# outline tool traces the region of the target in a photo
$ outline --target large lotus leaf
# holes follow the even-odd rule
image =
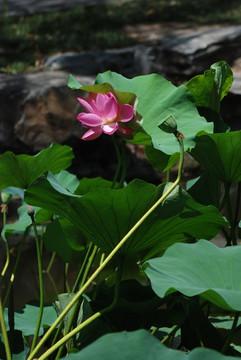
[[[193,179],[187,182],[187,183],[186,187],[188,192],[194,199],[196,201],[204,205],[209,205],[211,204],[219,208],[220,202],[220,183],[215,175],[207,171],[204,171],[199,178]]]
[[[212,360],[233,360],[237,358],[230,356],[225,356],[211,349],[199,348],[192,350],[189,354],[185,354],[184,352],[168,348],[148,332],[142,329],[131,332],[122,332],[109,334],[105,335],[81,351],[75,354],[69,354],[65,359],[72,360],[97,360],[95,358],[107,360],[131,360],[135,359],[142,360],[159,360],[163,359],[170,360],[201,360],[205,359]]]
[[[193,78],[185,85],[194,97],[196,105],[200,107],[206,107],[218,112],[220,108],[220,103],[222,99],[228,92],[232,84],[233,78],[232,71],[227,63],[222,61],[216,63],[211,66],[210,70],[205,71],[203,75],[198,75]]]
[[[71,148],[65,145],[65,146],[53,143],[50,147],[43,150],[36,155],[32,156],[28,155],[16,155],[11,152],[7,152],[0,156],[0,190],[10,186],[25,189],[35,180],[42,174],[48,171],[50,171],[55,174],[68,167],[71,165],[71,161],[74,156]]]
[[[58,253],[59,256],[67,263],[80,263],[81,256],[85,247],[85,239],[80,231],[79,227],[74,227],[68,220],[64,219],[57,218],[51,223],[47,227],[46,231],[43,236],[43,241],[45,245],[46,250]]]
[[[65,218],[80,229],[86,238],[101,248],[105,253],[109,253],[165,191],[169,185],[162,184],[158,187],[140,180],[135,180],[128,184],[125,188],[116,190],[112,189],[94,189],[82,196],[70,195],[58,191],[54,180],[54,189],[51,185],[53,175],[51,175],[50,182],[44,177],[38,179],[26,192],[25,201],[30,204],[46,208]],[[156,209],[132,235],[122,249],[122,253],[131,254],[155,247],[155,252],[162,251],[172,244],[178,241],[186,241],[189,237],[211,239],[226,223],[214,206],[204,206],[195,202],[185,191],[178,187],[169,196],[163,204]]]
[[[162,172],[164,172],[171,168],[179,159],[180,157],[179,153],[176,153],[171,156],[168,155],[159,150],[156,149],[151,146],[146,146],[145,148],[145,152],[148,159],[152,166]]]
[[[196,147],[191,151],[191,155],[207,170],[215,176],[221,181],[228,184],[232,183],[236,183],[241,181],[241,131],[235,131],[226,133],[212,134],[200,133],[196,138]]]
[[[83,177],[79,182],[79,184],[74,193],[80,195],[86,194],[87,193],[91,190],[95,188],[97,189],[106,188],[111,188],[112,182],[104,179],[100,177],[93,178],[89,178]]]
[[[32,302],[25,305],[23,309],[17,310],[14,313],[14,325],[15,329],[20,330],[26,336],[33,335],[35,332],[37,321],[38,320],[39,306],[36,302]],[[45,304],[44,308],[39,335],[43,334],[44,330],[43,325],[51,325],[57,319],[56,313],[52,305]],[[7,308],[4,311],[4,316],[6,320],[6,324],[8,324],[7,317],[8,319]]]
[[[210,242],[201,240],[194,244],[176,244],[170,247],[165,253],[163,257],[152,259],[145,263],[146,265],[145,271],[151,282],[151,285],[156,294],[162,298],[171,293],[178,291],[187,296],[193,296],[198,295],[218,306],[229,311],[241,311],[241,284],[240,269],[241,247],[237,246],[233,247],[220,248]]]
[[[193,102],[193,98],[185,86],[176,87],[160,75],[154,74],[139,76],[130,79],[126,78],[119,74],[108,71],[97,76],[95,85],[99,91],[104,92],[106,86],[110,84],[113,88],[119,92],[129,92],[137,95],[137,111],[142,117],[141,126],[148,136],[143,135],[140,140],[136,136],[132,142],[143,144],[143,137],[145,145],[153,145],[154,148],[160,150],[168,155],[179,153],[179,146],[177,141],[173,134],[167,134],[159,129],[158,125],[166,119],[166,117],[172,115],[176,119],[178,130],[184,134],[185,138],[184,142],[185,150],[195,146],[194,138],[196,133],[202,130],[209,132],[213,132],[213,124],[207,123],[205,119],[199,115],[197,110]],[[94,92],[92,86],[90,90],[80,85],[79,89],[90,91]],[[152,141],[148,140],[149,135]]]

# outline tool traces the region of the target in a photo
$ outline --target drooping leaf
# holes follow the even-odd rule
[[[223,98],[228,92],[232,84],[233,78],[232,71],[227,63],[222,61],[216,63],[211,66],[210,70],[205,71],[203,75],[198,75],[193,78],[189,80],[186,86],[193,96],[195,100],[196,106],[209,108],[219,113],[220,103]]]
[[[35,332],[38,316],[39,310],[39,306],[37,302],[33,302],[26,304],[23,309],[15,311],[14,314],[14,326],[16,330],[20,330],[26,336],[33,335]],[[56,319],[56,313],[52,305],[47,305],[47,303],[44,307],[43,316],[41,321],[41,325],[39,335],[41,336],[44,331],[43,325],[51,325]],[[7,324],[7,309],[4,310],[4,315],[6,319]]]
[[[219,180],[225,183],[238,183],[241,179],[241,131],[235,131],[233,132],[222,133],[216,134],[211,134],[201,133],[197,135],[196,140],[196,147],[191,151],[191,155],[210,173],[214,175]]]
[[[68,220],[64,219],[57,218],[51,223],[47,227],[46,231],[43,236],[43,241],[45,245],[46,250],[58,253],[59,256],[67,263],[80,263],[82,253],[85,248],[85,244],[86,240],[80,231],[78,227],[74,227]]]
[[[225,356],[211,349],[199,348],[192,350],[189,354],[185,354],[184,352],[168,348],[153,336],[145,330],[138,330],[131,332],[124,332],[108,334],[102,337],[81,351],[76,354],[69,354],[67,358],[70,360],[96,360],[97,354],[99,359],[112,360],[131,360],[135,359],[142,360],[158,360],[162,359],[175,360],[201,360],[205,359],[212,360],[233,360],[237,358],[230,356]]]
[[[28,155],[16,155],[11,152],[7,152],[0,156],[0,190],[9,187],[15,187],[25,189],[42,174],[48,171],[50,171],[55,174],[68,167],[71,165],[71,161],[73,157],[72,149],[64,144],[64,146],[57,144],[53,143],[50,147],[43,150],[36,155],[32,156]]]
[[[241,247],[232,247],[220,248],[210,242],[201,240],[194,244],[176,244],[170,247],[162,257],[149,260],[146,264],[145,271],[151,282],[151,285],[156,294],[162,298],[176,291],[178,291],[187,296],[192,296],[199,295],[203,298],[224,309],[230,311],[241,311],[241,280],[239,273],[241,251]]]
[[[165,183],[157,187],[140,180],[135,180],[122,189],[94,189],[80,197],[74,197],[55,191],[46,178],[41,177],[26,191],[25,200],[30,204],[46,208],[61,216],[79,228],[85,237],[101,248],[105,253],[109,253],[165,191]],[[134,233],[120,251],[126,254],[138,253],[147,249],[154,248],[156,252],[165,250],[169,246],[178,241],[185,241],[191,237],[209,239],[216,235],[220,228],[226,224],[222,217],[213,206],[204,206],[195,202],[185,191],[178,187],[169,196],[163,204],[156,209]]]

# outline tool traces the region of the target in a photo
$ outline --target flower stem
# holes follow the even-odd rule
[[[236,206],[234,218],[234,225],[237,226],[238,226],[239,220],[239,214],[241,198],[241,182],[239,182],[238,185],[236,201]]]
[[[91,267],[93,262],[98,249],[99,248],[95,245],[91,255],[88,260],[83,277],[80,284],[80,289],[83,286],[86,281],[87,278]]]
[[[2,303],[1,296],[0,298],[0,323],[3,337],[5,349],[6,354],[6,358],[7,360],[11,360],[11,353],[8,338],[4,317],[4,315]]]
[[[39,282],[40,297],[39,312],[35,332],[32,343],[30,352],[33,351],[37,343],[43,313],[44,305],[44,293],[43,278],[42,265],[41,256],[40,243],[37,231],[37,229],[33,214],[30,215],[32,222],[32,224],[35,236],[38,266]]]
[[[114,297],[112,303],[107,307],[101,310],[93,315],[78,326],[76,328],[69,332],[53,346],[49,349],[41,356],[40,356],[38,360],[43,360],[45,359],[56,350],[59,348],[59,350],[55,360],[58,360],[61,355],[64,343],[65,343],[72,337],[79,332],[85,327],[98,318],[103,315],[109,312],[115,308],[118,302],[119,298],[119,293],[120,283],[122,272],[122,267],[123,263],[121,258],[117,270],[117,274],[115,286]]]
[[[48,330],[38,344],[34,350],[32,351],[27,360],[32,360],[37,352],[45,342],[50,335],[68,312],[84,292],[91,284],[99,274],[105,267],[129,238],[136,230],[146,219],[167,197],[176,187],[179,183],[181,179],[183,163],[184,159],[184,149],[182,137],[178,136],[177,138],[180,146],[180,160],[179,164],[178,173],[176,180],[167,190],[141,218],[129,231],[116,246],[112,251],[105,259],[102,263],[79,290],[63,311]],[[102,314],[97,313],[92,316],[95,318],[99,317]],[[90,318],[85,321],[94,321]]]
[[[230,196],[230,184],[225,184],[225,191],[227,202],[228,219],[230,223],[231,229],[230,231],[229,242],[227,245],[237,245],[235,230],[235,225],[234,221],[233,214],[232,206]]]
[[[30,228],[28,227],[25,231],[21,240],[19,247],[17,256],[12,273],[10,278],[10,282],[9,282],[7,290],[3,303],[3,308],[5,308],[9,295],[10,291],[14,281],[16,272],[18,267],[22,251],[24,243],[25,240],[29,232]]]
[[[72,293],[75,293],[79,287],[80,281],[81,281],[81,277],[85,268],[87,262],[89,258],[90,252],[92,248],[93,244],[91,242],[90,244],[87,251],[83,262],[78,273],[75,283],[72,289]]]
[[[118,188],[122,188],[123,186],[123,184],[126,178],[127,170],[127,166],[126,143],[123,139],[122,141],[121,158],[122,169],[122,173],[121,178],[119,182]]]
[[[111,188],[114,188],[118,177],[120,172],[121,166],[121,155],[119,147],[117,143],[115,135],[114,136],[113,134],[112,139],[115,149],[117,157],[117,166],[116,170],[112,183]]]
[[[7,238],[6,243],[6,259],[5,264],[0,276],[0,284],[2,280],[6,273],[7,269],[9,265],[10,259],[10,252],[8,240]],[[6,221],[7,215],[6,217],[7,211],[7,204],[3,203],[1,206],[1,211],[3,215],[3,228],[6,224],[7,220]]]
[[[240,313],[241,312],[237,312],[235,315],[233,323],[225,342],[225,343],[221,351],[222,354],[226,354],[225,353],[231,342],[233,336],[236,330],[237,325]]]

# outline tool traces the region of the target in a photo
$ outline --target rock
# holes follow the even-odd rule
[[[67,139],[76,131],[81,131],[76,120],[76,115],[78,110],[77,93],[67,88],[67,83],[68,73],[43,71],[41,72],[10,76],[4,75],[0,75],[0,91],[1,119],[0,144],[1,150],[10,150],[18,153],[21,152],[35,153],[50,145],[53,142],[63,143]],[[87,85],[93,85],[94,78],[83,76],[77,79]]]
[[[76,74],[87,75],[96,75],[105,71],[110,70],[122,74],[123,76],[130,77],[143,74],[150,72],[151,56],[152,49],[142,45],[138,45],[122,49],[117,49],[97,51],[87,52],[79,54],[77,53],[67,53],[51,56],[45,60],[44,67],[50,70],[60,70]]]
[[[149,66],[151,72],[156,72],[167,78],[171,81],[177,84],[187,81],[191,77],[202,73],[209,68],[212,63],[223,60],[229,63],[230,66],[237,68],[237,62],[241,55],[241,26],[228,26],[218,25],[191,27],[185,24],[170,24],[166,25],[158,24],[149,25],[129,26],[124,29],[130,37],[148,46],[152,55]],[[239,74],[241,70],[239,66]]]

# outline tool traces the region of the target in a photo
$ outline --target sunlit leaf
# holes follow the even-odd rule
[[[165,252],[164,256],[149,260],[146,264],[145,271],[151,282],[151,285],[156,294],[162,298],[171,293],[178,291],[187,296],[192,296],[199,295],[203,298],[226,310],[233,311],[241,311],[241,278],[239,274],[241,251],[241,247],[232,247],[220,248],[210,242],[201,240],[195,244],[176,244],[172,246]]]

